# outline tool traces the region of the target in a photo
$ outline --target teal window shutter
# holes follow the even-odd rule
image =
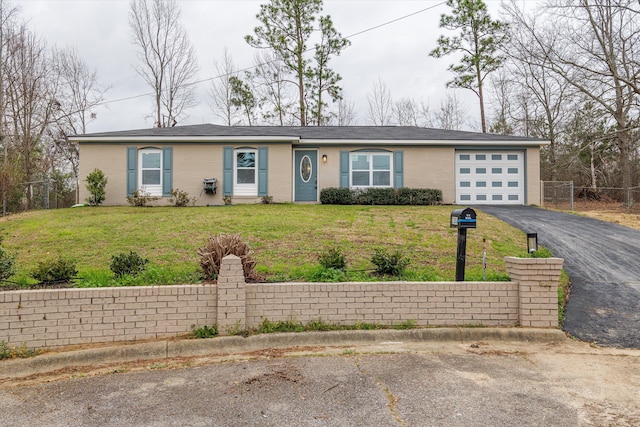
[[[340,151],[340,188],[348,188],[350,180],[349,179],[349,151]]]
[[[222,185],[223,189],[223,195],[233,195],[233,147],[223,147],[223,181]]]
[[[404,187],[403,170],[403,151],[395,151],[393,155],[394,169],[394,188],[400,188]]]
[[[137,147],[127,147],[127,197],[129,197],[133,192],[137,190]]]
[[[162,173],[163,177],[162,184],[162,197],[170,197],[173,189],[172,176],[172,159],[173,147],[164,147],[163,150],[163,164]]]
[[[258,197],[268,196],[268,147],[260,147],[258,150]]]

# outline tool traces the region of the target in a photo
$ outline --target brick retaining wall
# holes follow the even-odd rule
[[[217,322],[217,287],[209,285],[182,285],[174,286],[33,290],[0,292],[0,340],[12,346],[24,345],[29,348],[51,348],[70,345],[138,340],[173,336],[190,331],[192,325],[211,325]]]
[[[463,325],[557,327],[557,285],[563,260],[558,258],[534,259],[506,258],[508,272],[513,282],[401,282],[245,284],[239,257],[228,256],[223,261],[217,285],[200,285],[40,290],[0,292],[0,340],[12,346],[24,345],[29,348],[51,348],[79,344],[116,342],[169,337],[189,332],[193,326],[217,325],[222,334],[235,330],[256,327],[265,319],[272,321],[291,320],[306,323],[313,320],[342,324],[369,323],[394,324],[412,320],[421,326]]]

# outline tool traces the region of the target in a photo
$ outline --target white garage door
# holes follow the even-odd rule
[[[456,203],[461,204],[518,204],[523,205],[525,201],[524,194],[525,189],[524,170],[524,151],[456,151]]]

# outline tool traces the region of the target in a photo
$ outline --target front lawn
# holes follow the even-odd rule
[[[134,250],[149,261],[148,274],[140,280],[155,283],[175,283],[200,280],[197,251],[211,234],[238,233],[252,248],[258,271],[269,281],[309,280],[318,266],[317,255],[331,247],[339,247],[348,259],[348,280],[378,280],[372,274],[371,257],[377,248],[385,248],[390,252],[398,250],[411,260],[402,280],[454,280],[455,272],[457,230],[449,228],[449,217],[454,206],[346,206],[275,204],[271,205],[236,205],[232,206],[175,208],[92,207],[29,212],[0,219],[5,250],[17,254],[18,273],[12,280],[22,281],[40,260],[63,256],[75,259],[79,270],[80,285],[104,285],[111,275],[109,264],[113,255]],[[526,252],[524,234],[512,227],[479,211],[477,229],[468,231],[467,256],[467,280],[482,279],[482,240],[486,237],[488,279],[507,278],[503,256],[522,255]],[[139,284],[133,279],[126,284]]]

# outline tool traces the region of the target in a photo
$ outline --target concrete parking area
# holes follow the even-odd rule
[[[482,333],[459,340],[413,340],[410,336],[392,330],[392,334],[372,334],[370,340],[351,345],[338,339],[332,345],[299,339],[296,346],[280,348],[263,344],[264,348],[250,351],[155,359],[143,358],[127,362],[94,361],[91,365],[0,381],[0,402],[3,424],[7,426],[157,426],[178,425],[201,426],[491,426],[629,426],[640,425],[640,350],[604,348],[568,339],[528,339],[505,341]]]

